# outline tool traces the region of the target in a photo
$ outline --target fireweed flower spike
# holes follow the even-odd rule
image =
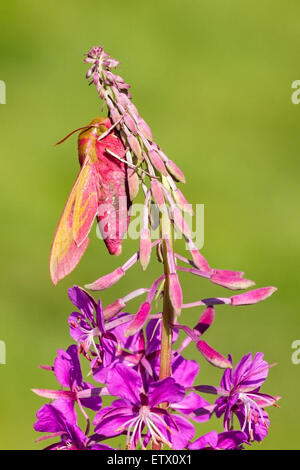
[[[144,200],[139,241],[134,254],[124,263],[107,274],[100,272],[98,279],[82,288],[77,286],[69,289],[69,298],[75,308],[69,316],[68,322],[72,343],[66,350],[59,349],[53,367],[41,366],[53,373],[59,384],[51,389],[34,389],[35,394],[52,401],[39,409],[34,429],[48,434],[40,439],[55,438],[56,442],[46,449],[101,450],[110,449],[108,439],[119,436],[119,448],[136,449],[240,449],[264,438],[271,422],[264,408],[276,404],[278,397],[261,393],[259,389],[267,377],[270,366],[259,352],[253,358],[249,352],[233,369],[231,355],[225,357],[203,340],[203,336],[218,318],[218,310],[221,305],[236,307],[253,305],[270,297],[276,291],[274,287],[253,288],[254,282],[244,277],[244,271],[213,268],[195,246],[185,214],[193,218],[193,209],[179,188],[177,183],[185,183],[184,173],[161,149],[154,140],[150,127],[140,115],[129,92],[130,86],[113,70],[120,64],[100,47],[93,47],[84,59],[89,66],[87,78],[96,88],[99,98],[107,104],[108,117],[97,118],[80,130],[79,141],[80,172],[60,222],[52,250],[51,273],[55,283],[71,271],[79,261],[88,244],[88,236],[93,220],[97,218],[102,235],[106,232],[106,244],[110,254],[120,254],[123,239],[128,227],[132,203],[140,190]],[[253,289],[235,294],[196,297],[190,301],[186,299],[181,284],[181,276],[193,275],[204,285],[208,280],[218,291],[224,288],[231,291]],[[197,384],[205,383],[200,366],[203,357],[211,365],[225,370],[219,387]],[[195,433],[194,422],[199,426],[213,416],[223,419],[224,432]],[[122,292],[122,279],[130,269],[140,264],[140,273],[136,278],[131,292]],[[93,297],[88,291],[109,291],[112,286],[118,286],[118,295],[103,306],[101,300]],[[143,272],[157,262],[160,271],[145,285],[142,281]],[[180,232],[190,255],[184,257],[175,246]],[[186,311],[191,308],[200,309],[190,328]],[[190,345],[196,346],[194,360],[184,358],[185,349]],[[218,395],[214,403],[206,401],[204,394]],[[103,406],[102,396],[112,397],[110,406]],[[153,227],[157,229],[155,241],[151,240]],[[131,301],[138,300],[138,306],[133,310]],[[87,370],[88,382],[83,377],[82,370]],[[104,205],[107,197],[111,208]]]

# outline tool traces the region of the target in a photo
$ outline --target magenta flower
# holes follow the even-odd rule
[[[223,421],[225,431],[229,431],[233,429],[233,418],[234,414],[238,418],[242,431],[246,433],[249,441],[262,441],[267,434],[269,425],[269,419],[264,407],[275,405],[279,398],[274,396],[264,394],[259,391],[268,374],[269,368],[273,366],[263,360],[263,353],[256,353],[253,359],[251,353],[246,354],[248,355],[243,356],[233,371],[229,369],[225,371],[221,380],[221,387],[201,386],[194,387],[199,391],[216,394],[221,398],[216,399],[214,412],[215,411],[217,417],[224,415]],[[232,363],[231,355],[228,360]]]
[[[56,437],[60,437],[60,441],[47,447],[47,450],[79,450],[85,448],[87,441],[87,437],[78,426],[76,420],[68,402],[62,399],[57,399],[55,405],[48,404],[44,405],[37,413],[37,420],[34,426],[35,431],[51,433],[44,437],[39,440]]]
[[[92,344],[93,346],[94,352],[97,356],[98,363],[102,363],[106,368],[113,360],[117,344],[117,340],[115,336],[105,328],[103,312],[100,299],[97,304],[92,296],[77,286],[74,287],[69,289],[69,297],[72,302],[80,311],[80,313],[74,312],[69,316],[70,333],[73,339],[77,341],[81,347],[81,351],[86,355],[89,351]]]
[[[60,441],[50,445],[45,450],[109,450],[113,448],[105,444],[100,444],[93,440],[89,439],[82,431],[79,427],[73,413],[70,409],[70,402],[58,398],[54,404],[45,404],[37,413],[37,420],[34,426],[35,431],[51,433],[46,436],[39,438],[38,441],[56,437],[60,437]]]
[[[88,423],[88,418],[83,408],[83,407],[88,408],[94,411],[98,411],[102,404],[101,393],[102,389],[96,389],[92,384],[83,381],[77,346],[72,344],[66,351],[59,349],[55,360],[53,369],[57,380],[62,387],[62,390],[36,389],[32,389],[37,395],[55,400],[53,404],[60,403],[62,407],[65,401],[64,411],[68,410],[70,421],[75,422],[77,418],[75,408],[75,403],[77,403]],[[63,390],[64,386],[67,390]]]
[[[165,409],[158,406],[162,403],[178,403],[184,398],[185,392],[184,388],[175,382],[174,378],[170,377],[160,381],[143,384],[142,377],[134,370],[120,364],[110,371],[107,380],[107,388],[111,395],[121,397],[109,406],[102,409],[97,413],[94,422],[96,432],[104,436],[112,436],[127,432],[127,449],[135,449],[138,443],[145,449],[150,440],[156,444],[163,444],[175,449],[183,449],[194,435],[194,427],[187,419],[170,413]]]

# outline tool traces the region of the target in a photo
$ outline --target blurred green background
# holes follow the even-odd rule
[[[44,401],[29,390],[33,387],[51,388],[55,383],[48,373],[38,368],[38,364],[52,364],[57,348],[70,345],[66,320],[72,308],[67,296],[67,288],[74,284],[83,285],[118,266],[135,250],[135,242],[126,242],[120,259],[110,257],[92,229],[90,247],[77,269],[56,287],[51,284],[48,271],[49,249],[59,216],[78,170],[76,136],[55,149],[54,143],[71,130],[85,124],[101,112],[95,88],[87,86],[83,56],[93,45],[101,45],[121,62],[120,74],[131,84],[134,102],[151,127],[156,140],[169,156],[177,162],[186,174],[187,182],[183,192],[191,203],[205,203],[205,242],[203,253],[214,267],[226,269],[242,269],[258,286],[273,285],[278,287],[278,292],[260,305],[231,309],[226,307],[217,309],[216,321],[204,338],[224,354],[231,352],[236,363],[246,352],[264,351],[266,360],[279,363],[271,371],[262,391],[282,396],[281,409],[270,409],[271,423],[269,435],[258,449],[300,449],[299,399],[300,367],[291,363],[292,341],[300,339],[299,316],[299,191],[300,107],[291,103],[291,83],[300,77],[299,1],[284,2],[276,0],[255,1],[171,0],[95,2],[53,1],[49,4],[32,0],[27,2],[11,0],[0,5],[0,79],[6,82],[8,104],[0,105],[1,127],[1,256],[0,339],[6,343],[7,365],[0,365],[0,448],[5,449],[36,449],[44,446],[33,442],[37,437],[32,428],[36,411]],[[101,295],[104,305],[137,286],[148,286],[153,278],[154,262],[143,276],[138,265],[112,290]],[[220,288],[210,285],[204,280],[182,276],[184,299],[190,301],[213,295],[231,295]],[[221,372],[201,361],[201,383],[219,384]],[[201,312],[195,309],[185,313],[188,323],[193,324]],[[205,433],[214,423],[200,427]],[[192,357],[194,348],[187,352]]]

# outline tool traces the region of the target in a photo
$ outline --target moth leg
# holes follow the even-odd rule
[[[124,112],[117,122],[116,122],[106,131],[102,134],[101,135],[97,140],[100,141],[108,135],[121,121],[124,117],[126,113],[127,112]]]
[[[153,178],[157,179],[157,177],[152,175],[145,170],[136,166],[133,164],[128,162],[127,160],[123,159],[116,154],[108,148],[105,148],[105,151],[120,161],[126,164],[131,168],[142,172],[144,173],[151,178]]]

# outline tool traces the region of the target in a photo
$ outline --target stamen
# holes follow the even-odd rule
[[[140,426],[140,422],[142,421],[142,418],[139,416],[131,435],[130,444],[132,444],[134,440],[136,434],[139,426]]]

